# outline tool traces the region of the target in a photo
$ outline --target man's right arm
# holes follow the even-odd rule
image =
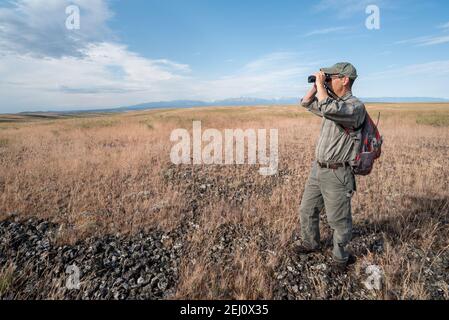
[[[317,88],[315,84],[306,94],[302,100],[301,98],[300,105],[303,107],[307,109],[313,113],[321,117],[323,116],[321,111],[318,106],[318,100],[316,97],[317,92]]]

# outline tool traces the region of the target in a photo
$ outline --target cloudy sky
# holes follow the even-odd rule
[[[436,1],[398,0],[393,1],[337,0],[305,1],[291,0],[272,1],[248,0],[25,0],[0,0],[0,113],[42,110],[60,110],[117,107],[153,101],[188,99],[212,100],[244,96],[265,98],[300,97],[307,89],[306,76],[322,67],[327,66],[339,61],[351,61],[358,69],[360,76],[353,93],[361,97],[432,97],[449,98],[449,5],[445,0]],[[376,4],[380,10],[380,30],[369,30],[366,26],[366,6]],[[66,21],[73,22],[65,8],[75,4],[80,10],[80,29],[67,28]]]

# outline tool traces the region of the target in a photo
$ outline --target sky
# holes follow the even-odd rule
[[[322,0],[314,1],[278,0],[0,0],[0,113],[13,113],[27,111],[64,110],[120,107],[148,102],[178,100],[200,100],[209,101],[240,97],[270,98],[301,97],[308,88],[307,77],[320,69],[341,61],[351,62],[357,68],[359,75],[353,90],[354,95],[361,97],[428,97],[449,98],[449,2],[444,0],[417,1],[413,0]],[[372,11],[366,11],[369,5],[375,5],[379,10],[379,28],[367,28],[366,21],[372,19]],[[66,11],[68,6],[79,7],[79,28],[75,25],[73,11]]]

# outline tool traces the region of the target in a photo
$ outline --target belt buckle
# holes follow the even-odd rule
[[[319,162],[318,163],[321,168],[325,168],[330,169],[330,164],[327,162],[322,162],[324,163]]]
[[[329,169],[330,164],[327,162],[322,162],[324,163],[319,163],[321,167],[321,168],[325,168]]]

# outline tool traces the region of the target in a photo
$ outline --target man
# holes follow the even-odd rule
[[[352,171],[351,163],[355,158],[357,152],[354,148],[354,139],[348,134],[352,130],[359,130],[365,120],[366,110],[364,104],[352,95],[352,86],[357,77],[357,70],[349,63],[338,63],[329,68],[324,68],[316,74],[316,82],[301,101],[301,105],[313,113],[323,118],[320,135],[316,149],[316,160],[313,164],[311,172],[304,191],[300,208],[301,231],[302,245],[297,247],[297,252],[301,254],[308,254],[320,250],[319,217],[321,210],[325,208],[329,224],[333,231],[333,247],[334,267],[339,271],[344,271],[356,259],[347,251],[347,246],[352,236],[352,225],[351,202],[352,196],[356,189],[355,177]],[[327,90],[326,85],[331,90]]]

